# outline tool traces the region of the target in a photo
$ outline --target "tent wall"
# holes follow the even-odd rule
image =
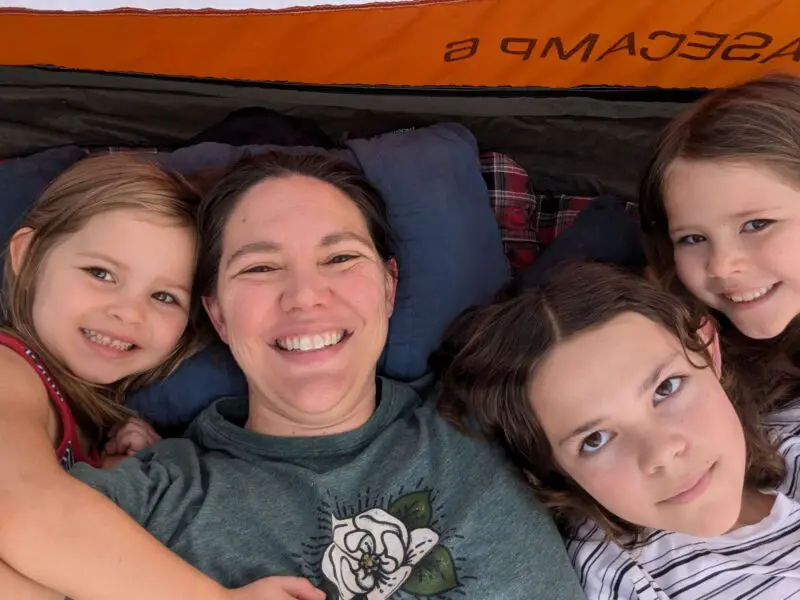
[[[614,100],[576,96],[562,97],[512,97],[392,94],[361,90],[351,93],[229,84],[17,68],[0,68],[0,157],[15,156],[65,144],[147,146],[171,147],[179,144],[241,107],[262,106],[286,114],[315,119],[334,140],[368,136],[400,128],[454,120],[471,127],[483,149],[507,152],[531,172],[553,181],[554,188],[576,185],[579,180],[585,189],[602,189],[632,195],[643,156],[655,132],[685,105],[677,102]]]
[[[796,30],[800,9],[797,0],[694,0],[579,0],[568,4],[540,0],[138,0],[7,0],[0,12],[0,157],[15,156],[62,144],[146,146],[176,146],[240,107],[260,106],[316,120],[334,139],[366,136],[399,128],[455,120],[470,126],[484,149],[503,151],[514,157],[530,172],[580,185],[632,195],[646,150],[657,130],[700,92],[773,71],[800,72],[800,39]]]
[[[723,86],[774,70],[800,71],[800,40],[797,29],[800,6],[796,0],[578,0],[569,3],[544,0],[189,0],[9,0],[0,11],[0,64],[254,81],[289,82],[324,85],[530,87],[627,86],[631,87],[702,88]]]

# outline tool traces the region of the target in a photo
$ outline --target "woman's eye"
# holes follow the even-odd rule
[[[96,279],[104,281],[114,282],[112,274],[107,270],[102,268],[94,267],[89,267],[84,270]]]
[[[611,433],[604,431],[597,431],[588,435],[582,442],[580,448],[580,453],[595,453],[605,446],[611,440]]]
[[[250,274],[253,273],[267,273],[272,272],[277,270],[277,268],[267,265],[257,265],[255,266],[249,267],[243,270],[242,273]]]
[[[695,245],[706,241],[706,238],[704,236],[696,234],[689,234],[691,235],[684,236],[678,239],[676,242],[677,245]]]
[[[742,227],[742,232],[748,233],[762,230],[771,225],[774,221],[767,219],[755,219],[746,222]]]
[[[655,394],[657,401],[661,401],[671,396],[672,396],[680,390],[684,381],[684,376],[673,376],[660,383],[656,389]]]
[[[155,292],[152,296],[155,300],[161,303],[166,304],[179,304],[177,298],[173,295],[169,293],[165,292]]]
[[[357,258],[357,255],[343,254],[333,256],[331,259],[327,260],[329,264],[343,264]]]

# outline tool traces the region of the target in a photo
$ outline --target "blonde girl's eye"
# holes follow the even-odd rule
[[[113,282],[114,280],[113,276],[108,270],[98,267],[89,267],[84,269],[84,271],[90,274],[94,278],[102,281]]]

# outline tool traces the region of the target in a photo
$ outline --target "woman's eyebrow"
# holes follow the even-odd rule
[[[243,245],[230,255],[227,261],[227,267],[235,260],[249,254],[261,253],[278,252],[281,250],[281,246],[274,242],[265,240],[250,243]],[[329,234],[322,238],[319,245],[323,247],[329,247],[345,241],[355,241],[370,248],[372,247],[372,243],[366,238],[352,231],[342,231]]]
[[[346,241],[355,241],[369,247],[373,245],[370,240],[352,231],[346,230],[345,231],[335,232],[324,236],[320,242],[320,246],[327,247]]]
[[[235,260],[247,254],[275,252],[279,251],[280,247],[279,245],[273,242],[265,241],[259,241],[246,244],[237,249],[227,260],[227,267]]]

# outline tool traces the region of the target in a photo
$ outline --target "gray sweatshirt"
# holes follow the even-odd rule
[[[268,575],[302,575],[327,592],[329,599],[406,600],[414,598],[528,600],[572,600],[585,599],[553,523],[496,449],[478,439],[462,435],[438,416],[432,399],[425,400],[410,385],[379,378],[379,404],[367,424],[352,432],[322,437],[272,437],[243,429],[248,410],[247,398],[222,398],[199,416],[182,439],[168,439],[109,470],[96,470],[84,464],[75,465],[73,474],[107,495],[173,551],[226,586],[239,586]]]

